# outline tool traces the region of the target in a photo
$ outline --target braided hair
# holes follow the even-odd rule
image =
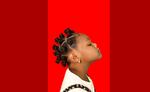
[[[65,35],[66,33],[66,38],[65,36],[62,32],[59,36],[60,37],[55,38],[55,42],[58,44],[56,46],[54,43],[53,48],[54,52],[55,50],[54,55],[57,57],[56,62],[58,65],[61,61],[61,63],[65,68],[66,65],[70,65],[69,64],[67,61],[67,55],[65,55],[69,52],[70,48],[71,46],[71,48],[75,48],[76,46],[76,37],[77,33],[76,33],[72,30],[69,28],[68,28],[64,30]]]

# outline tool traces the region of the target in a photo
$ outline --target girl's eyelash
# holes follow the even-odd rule
[[[93,45],[91,44],[91,43],[87,45],[89,46]]]

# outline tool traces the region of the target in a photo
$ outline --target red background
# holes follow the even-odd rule
[[[58,92],[60,91],[61,83],[62,83],[66,68],[64,68],[60,65],[57,65],[55,62],[56,57],[54,57],[53,53],[52,46],[54,43],[54,38],[56,38],[60,33],[64,31],[65,28],[69,27],[78,32],[87,34],[91,39],[93,42],[97,43],[97,44],[100,49],[103,56],[102,59],[97,62],[93,63],[90,67],[88,72],[94,83],[97,92],[109,92],[109,79],[110,75],[109,70],[109,63],[110,59],[109,57],[110,47],[109,41],[110,37],[109,24],[109,0],[96,0],[92,1],[86,0],[88,1],[78,0],[74,0],[76,1],[70,0],[54,0],[56,1],[49,0],[48,5],[48,49],[49,47],[48,56],[48,87],[49,91],[47,92]]]
[[[48,34],[47,24],[48,16],[47,17],[48,9],[48,4],[47,0],[28,0],[24,1],[18,0],[1,0],[0,5],[0,67],[0,92],[47,92],[48,90],[48,44],[47,38]],[[110,92],[150,92],[149,84],[150,82],[150,73],[149,75],[150,67],[150,57],[149,59],[150,46],[149,42],[150,36],[150,29],[149,25],[150,17],[149,9],[150,11],[149,0],[138,1],[136,0],[125,0],[127,1],[119,0],[110,0]],[[103,44],[101,44],[101,41],[93,40],[98,42],[100,48],[104,48]],[[54,64],[55,65],[50,67],[54,67],[56,66],[58,70],[64,69],[58,65]],[[56,83],[52,81],[50,88],[54,87]],[[92,32],[91,36],[88,32],[92,39],[96,39]],[[57,80],[63,76],[56,73],[53,74],[58,74]],[[101,60],[100,62],[95,62],[92,67],[96,65],[96,63],[100,65]],[[53,37],[58,34],[54,33]],[[94,74],[90,73],[91,77]],[[102,50],[103,54],[104,54],[104,49]],[[80,31],[85,31],[83,30],[77,30]],[[94,23],[90,25],[95,25]],[[72,28],[77,29],[77,27]],[[99,33],[98,36],[102,34]],[[65,28],[61,28],[62,30]]]

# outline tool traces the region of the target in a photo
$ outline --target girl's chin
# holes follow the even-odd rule
[[[101,59],[102,58],[102,54],[99,54],[98,57],[98,59]]]

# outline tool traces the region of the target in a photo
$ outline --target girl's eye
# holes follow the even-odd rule
[[[92,46],[91,42],[89,45],[88,43],[88,46]]]

